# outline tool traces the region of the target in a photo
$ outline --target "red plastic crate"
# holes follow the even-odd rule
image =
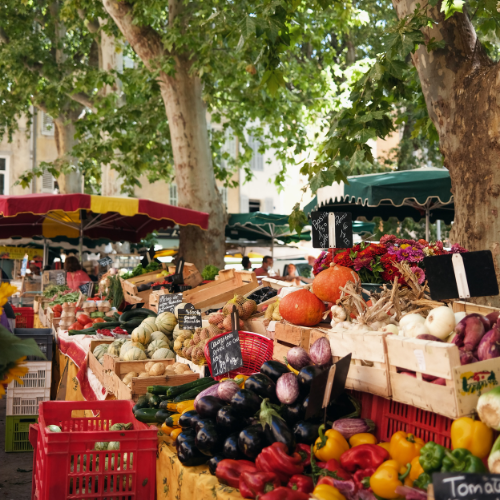
[[[34,312],[33,308],[29,307],[12,307],[13,311],[16,316],[16,328],[34,328]]]
[[[427,442],[433,441],[449,448],[451,447],[450,431],[452,422],[451,419],[408,405],[400,403],[367,393],[355,392],[354,395],[361,401],[362,407],[362,417],[372,419],[377,426],[376,433],[378,440],[387,442],[395,432],[402,430],[408,433],[411,433]]]
[[[274,344],[272,340],[262,335],[250,332],[242,331],[238,331],[243,361],[244,365],[240,368],[213,378],[219,380],[225,377],[230,377],[234,378],[237,374],[250,375],[259,372],[263,363],[272,359],[273,355]],[[217,335],[210,339],[204,347],[204,353],[211,375],[212,371],[211,360],[209,354],[209,344],[220,337],[229,332],[225,332]]]
[[[157,429],[137,421],[133,416],[132,409],[134,402],[130,401],[116,400],[117,401],[77,402],[44,402],[40,404],[39,422],[30,432],[30,441],[35,448],[34,457],[32,500],[106,499],[111,500],[155,500],[156,480]],[[120,449],[115,451],[94,451],[95,443],[116,441],[120,443]],[[108,431],[109,427],[115,423],[128,423],[133,422],[133,429],[125,431]],[[74,410],[87,410],[96,416],[91,418],[71,417]],[[63,432],[49,432],[47,425],[59,425]]]

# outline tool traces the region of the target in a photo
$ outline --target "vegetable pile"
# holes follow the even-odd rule
[[[46,298],[51,298],[55,296],[59,295],[60,292],[68,292],[70,288],[66,285],[48,285],[44,290],[42,295]]]
[[[125,273],[121,276],[124,279],[128,279],[137,276],[139,276],[146,273],[156,271],[162,267],[161,264],[155,261],[151,261],[146,267],[142,267],[142,265],[140,264],[134,268],[131,272]]]
[[[212,280],[216,279],[215,278],[219,273],[219,268],[213,265],[207,265],[203,270],[201,273],[203,280],[207,281]]]

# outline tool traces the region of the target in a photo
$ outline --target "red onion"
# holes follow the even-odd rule
[[[479,361],[500,357],[500,330],[496,328],[493,328],[482,337],[478,346],[477,353],[477,357]]]
[[[332,429],[336,430],[341,433],[346,440],[350,439],[354,435],[360,433],[372,433],[375,429],[375,425],[373,421],[368,419],[356,418],[346,418],[337,420],[333,424]]]
[[[279,400],[283,404],[293,404],[297,399],[299,394],[299,390],[297,378],[294,373],[286,373],[281,375],[277,382],[276,387],[276,394]]]
[[[234,380],[229,380],[221,382],[217,385],[217,397],[227,402],[231,401],[231,400],[235,393],[239,391],[240,387]]]
[[[416,337],[418,339],[433,341],[443,342],[442,339],[441,339],[430,334],[421,334]]]
[[[490,313],[485,317],[490,321],[491,328],[492,327],[498,322],[498,318],[500,314],[500,312],[499,311],[495,311]]]
[[[432,382],[433,384],[437,385],[446,386],[446,380],[443,378],[438,378]]]
[[[295,369],[299,371],[304,367],[313,364],[309,355],[302,347],[294,347],[289,350],[287,354],[287,360],[290,365]]]
[[[460,352],[460,361],[461,365],[465,365],[479,361],[477,359],[471,351],[468,351],[461,347]]]
[[[460,347],[464,346],[466,351],[473,351],[474,349],[479,343],[486,331],[490,329],[488,319],[478,314],[470,314],[462,319],[456,326],[455,330],[457,334],[453,340],[454,344]]]
[[[329,364],[332,360],[332,354],[329,340],[325,337],[321,337],[314,342],[311,347],[309,354],[311,359],[315,364],[320,366]]]

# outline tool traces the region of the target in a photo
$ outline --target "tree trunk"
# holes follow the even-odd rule
[[[206,118],[206,106],[202,99],[201,82],[196,75],[189,75],[189,55],[167,55],[176,59],[176,76],[170,77],[163,72],[159,73],[162,97],[164,101],[170,129],[178,193],[179,206],[209,213],[209,229],[205,231],[193,226],[181,227],[180,255],[188,262],[192,262],[201,270],[208,264],[213,264],[220,268],[224,268],[226,214],[219,191],[216,186],[208,138],[208,128]],[[153,70],[155,62],[166,56],[162,41],[156,32],[150,27],[141,27],[134,23],[131,4],[114,0],[103,0],[103,5],[133,48],[147,67]],[[171,0],[169,7],[169,21],[172,23],[182,4],[179,0]]]
[[[446,40],[445,48],[428,53],[426,48],[421,46],[412,58],[419,75],[429,114],[439,134],[441,150],[444,156],[444,163],[450,172],[455,205],[455,220],[451,236],[452,242],[458,243],[471,251],[490,249],[493,253],[498,280],[500,273],[500,220],[498,216],[500,201],[500,66],[492,62],[485,54],[467,14],[455,14],[445,22],[440,3],[431,12],[431,16],[439,22],[436,26],[422,30],[427,39]],[[414,10],[419,0],[392,0],[400,19]],[[500,297],[485,297],[476,301],[500,306]]]
[[[66,117],[60,116],[54,120],[54,134],[58,156],[57,162],[62,163],[68,163],[73,165],[77,162],[69,155],[76,142],[75,137],[75,128],[74,121],[77,117]],[[80,171],[76,168],[70,172],[60,174],[57,179],[60,194],[83,193],[83,179]]]

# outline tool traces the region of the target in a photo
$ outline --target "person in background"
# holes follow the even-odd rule
[[[93,282],[97,282],[98,278],[95,274],[95,270],[96,266],[94,265],[96,261],[84,261],[83,266],[85,271]]]
[[[286,275],[285,273],[284,278],[287,281],[293,282],[297,287],[301,284],[299,275],[296,268],[295,264],[292,263],[287,266]]]
[[[91,280],[87,273],[81,269],[80,263],[76,257],[72,256],[68,256],[64,263],[64,268],[67,273],[66,281],[69,288],[73,291],[78,291],[80,285],[86,284],[91,281]]]
[[[41,280],[41,273],[40,268],[36,265],[35,261],[31,261],[29,264],[29,269],[31,273],[31,274],[30,278],[34,280]]]
[[[250,259],[248,256],[244,256],[241,263],[244,271],[250,271],[252,267],[251,264]]]
[[[262,264],[260,268],[255,269],[255,272],[256,276],[269,276],[269,270],[272,269],[273,263],[273,258],[270,256],[265,256],[263,259]]]

